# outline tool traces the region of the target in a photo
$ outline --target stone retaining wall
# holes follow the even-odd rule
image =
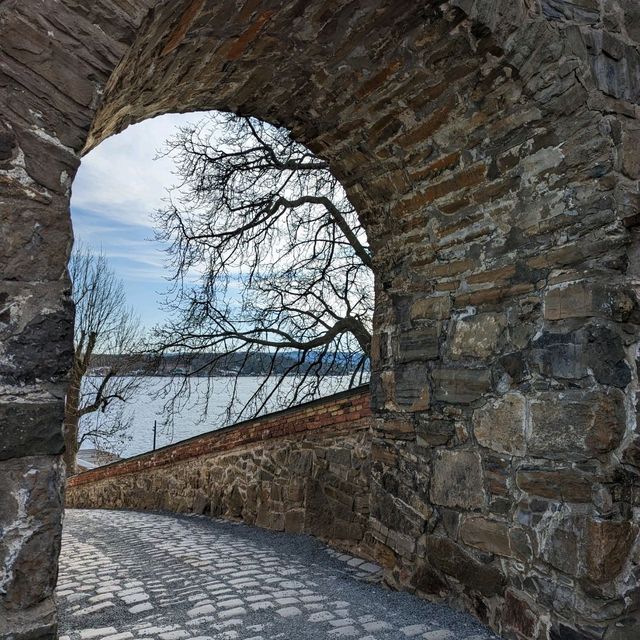
[[[371,427],[370,395],[365,387],[200,436],[157,451],[76,475],[69,480],[66,495],[66,506],[86,508],[164,509],[177,512],[202,514],[242,520],[269,529],[309,533],[340,547],[364,552],[363,543],[368,524]]]

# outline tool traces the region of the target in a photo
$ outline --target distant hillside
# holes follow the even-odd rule
[[[270,354],[250,354],[240,352],[223,356],[214,367],[210,364],[214,354],[177,354],[163,356],[159,361],[144,357],[121,356],[108,354],[97,354],[92,357],[90,371],[95,375],[100,375],[102,370],[117,362],[119,369],[126,375],[158,375],[162,376],[181,375],[193,375],[206,377],[253,376],[267,375],[270,370],[277,375],[286,374],[297,361],[298,355],[296,351],[278,353],[274,363]],[[348,375],[353,372],[359,360],[359,355],[337,353],[334,357],[325,357],[325,363],[319,367],[315,365],[313,357],[302,367],[295,371],[301,374],[310,368],[323,375]],[[369,370],[368,362],[365,370]]]

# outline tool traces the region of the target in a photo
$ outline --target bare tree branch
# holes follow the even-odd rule
[[[165,208],[156,212],[156,238],[166,244],[173,286],[165,304],[171,320],[154,330],[154,347],[158,353],[199,353],[208,357],[207,367],[199,366],[198,372],[212,371],[244,353],[238,376],[257,356],[271,360],[263,383],[245,406],[231,410],[237,416],[254,416],[275,393],[282,393],[281,405],[286,406],[317,392],[324,377],[347,374],[349,386],[361,383],[368,375],[373,303],[372,257],[365,233],[355,211],[326,163],[290,137],[288,132],[250,118],[217,113],[196,126],[183,128],[168,142],[165,153],[175,160],[179,182],[171,191]],[[230,404],[237,400],[237,381],[231,393]],[[295,376],[295,385],[282,384]]]
[[[126,305],[123,285],[109,267],[105,256],[79,247],[73,253],[69,266],[73,287],[72,292],[76,307],[75,340],[74,358],[69,389],[65,401],[65,460],[68,475],[75,472],[77,451],[83,442],[90,440],[104,449],[112,449],[127,436],[128,422],[121,408],[112,409],[112,402],[124,403],[143,383],[143,378],[129,375],[134,362],[139,362],[143,351],[143,343],[139,320]],[[107,366],[103,367],[99,376],[91,375],[91,365],[99,351],[106,355]],[[88,422],[85,417],[97,412],[102,413],[99,420]]]

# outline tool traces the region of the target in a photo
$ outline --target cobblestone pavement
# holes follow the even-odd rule
[[[377,566],[337,552],[308,537],[270,532],[234,523],[201,517],[117,511],[68,510],[66,514],[58,589],[61,640],[186,640],[313,640],[323,638],[352,638],[362,640],[483,640],[497,637],[469,617],[442,606],[429,604],[405,593],[393,592],[379,584],[380,572]]]

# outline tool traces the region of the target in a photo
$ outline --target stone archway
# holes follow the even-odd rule
[[[60,412],[71,348],[71,312],[65,266],[70,245],[69,190],[82,151],[131,123],[165,112],[218,108],[250,114],[288,127],[299,140],[328,160],[360,212],[376,251],[377,295],[374,400],[377,423],[374,444],[370,536],[391,583],[464,606],[510,638],[631,638],[638,623],[638,480],[640,447],[635,414],[638,305],[634,286],[637,277],[639,38],[635,5],[625,0],[594,2],[480,0],[332,2],[249,0],[243,3],[196,0],[168,3],[102,1],[87,7],[69,0],[61,3],[5,2],[0,10],[0,167],[3,282],[0,290],[2,413],[0,485],[10,488],[3,496],[0,631],[45,638],[54,634],[53,590],[61,521]]]

